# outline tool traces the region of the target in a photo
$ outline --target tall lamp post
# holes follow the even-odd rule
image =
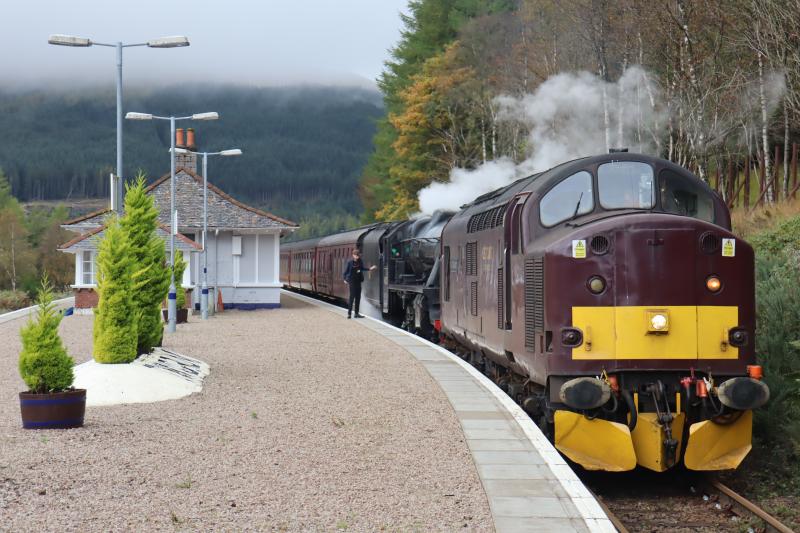
[[[48,43],[52,45],[79,47],[99,46],[116,48],[117,68],[116,93],[117,121],[117,152],[116,175],[114,182],[116,186],[115,198],[112,198],[115,209],[119,214],[122,210],[123,200],[122,182],[123,164],[122,148],[123,136],[122,101],[122,48],[146,46],[152,48],[172,48],[189,46],[189,40],[184,36],[176,36],[159,38],[142,43],[123,44],[122,42],[113,43],[105,43],[95,42],[87,38],[57,34],[49,36]]]
[[[218,113],[214,112],[203,113],[180,117],[171,116],[167,117],[135,112],[126,113],[126,119],[135,120],[170,120],[170,137],[171,141],[170,154],[171,161],[170,176],[170,217],[171,221],[170,250],[170,261],[171,281],[168,298],[168,332],[176,332],[176,291],[174,267],[174,241],[178,230],[177,213],[175,209],[175,125],[177,120],[218,120]]]
[[[207,279],[207,249],[206,245],[207,231],[207,164],[208,156],[221,156],[225,157],[238,156],[242,155],[241,149],[231,149],[214,152],[195,152],[180,148],[175,148],[176,153],[192,153],[203,156],[203,230],[202,234],[203,256],[203,270],[201,300],[201,309],[202,319],[207,319],[209,306],[208,297],[209,293]]]

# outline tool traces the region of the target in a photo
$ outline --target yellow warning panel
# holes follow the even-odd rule
[[[616,359],[697,359],[697,308],[693,306],[672,306],[664,308],[663,313],[668,312],[669,322],[669,330],[663,333],[652,332],[651,323],[648,319],[655,309],[635,306],[625,307],[616,307]]]
[[[698,306],[697,311],[698,333],[698,359],[738,359],[738,348],[728,343],[729,330],[738,326],[738,306]]]
[[[584,341],[582,345],[572,349],[572,356],[573,360],[588,359],[614,359],[616,341],[614,329],[615,307],[572,307],[572,325],[583,332]]]
[[[584,415],[568,411],[557,410],[554,415],[555,435],[555,447],[562,453],[570,459],[588,470],[621,471],[632,470],[636,465],[636,458],[631,437],[630,431],[626,425],[599,419],[588,419]]]
[[[691,470],[703,471],[736,469],[751,449],[753,412],[749,410],[743,412],[736,421],[726,424],[718,424],[711,420],[695,423],[690,426],[684,461],[686,467]]]

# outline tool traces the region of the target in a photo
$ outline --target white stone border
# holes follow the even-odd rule
[[[470,364],[446,349],[418,336],[380,320],[370,317],[364,317],[406,335],[438,351],[460,365],[488,391],[506,410],[518,424],[527,438],[542,457],[573,503],[584,520],[589,530],[593,532],[613,532],[617,531],[597,501],[529,416],[525,413],[523,409],[489,379]],[[325,306],[344,314],[344,309],[329,303],[314,299],[307,296],[291,292],[284,289],[282,293],[317,305],[321,307]]]
[[[0,324],[21,318],[26,318],[36,310],[38,306],[34,305],[32,306],[17,310],[2,314],[0,314]],[[53,302],[57,308],[61,308],[65,307],[74,306],[74,296],[55,300]]]

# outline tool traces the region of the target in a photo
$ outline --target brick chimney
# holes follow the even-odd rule
[[[188,150],[196,150],[194,129],[190,128],[186,130],[186,136],[184,141],[184,130],[181,128],[176,128],[176,138],[175,143],[177,148],[184,148]],[[176,153],[175,166],[176,164],[176,170],[182,168],[193,172],[197,172],[197,155],[193,153]]]

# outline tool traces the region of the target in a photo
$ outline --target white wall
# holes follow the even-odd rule
[[[218,286],[222,291],[225,303],[279,304],[279,236],[275,234],[241,234],[241,255],[232,255],[232,243],[234,232],[222,231],[217,235],[211,230],[207,236],[208,270],[208,287]],[[196,266],[192,273],[192,280],[199,287],[202,283],[202,254],[197,254]]]

